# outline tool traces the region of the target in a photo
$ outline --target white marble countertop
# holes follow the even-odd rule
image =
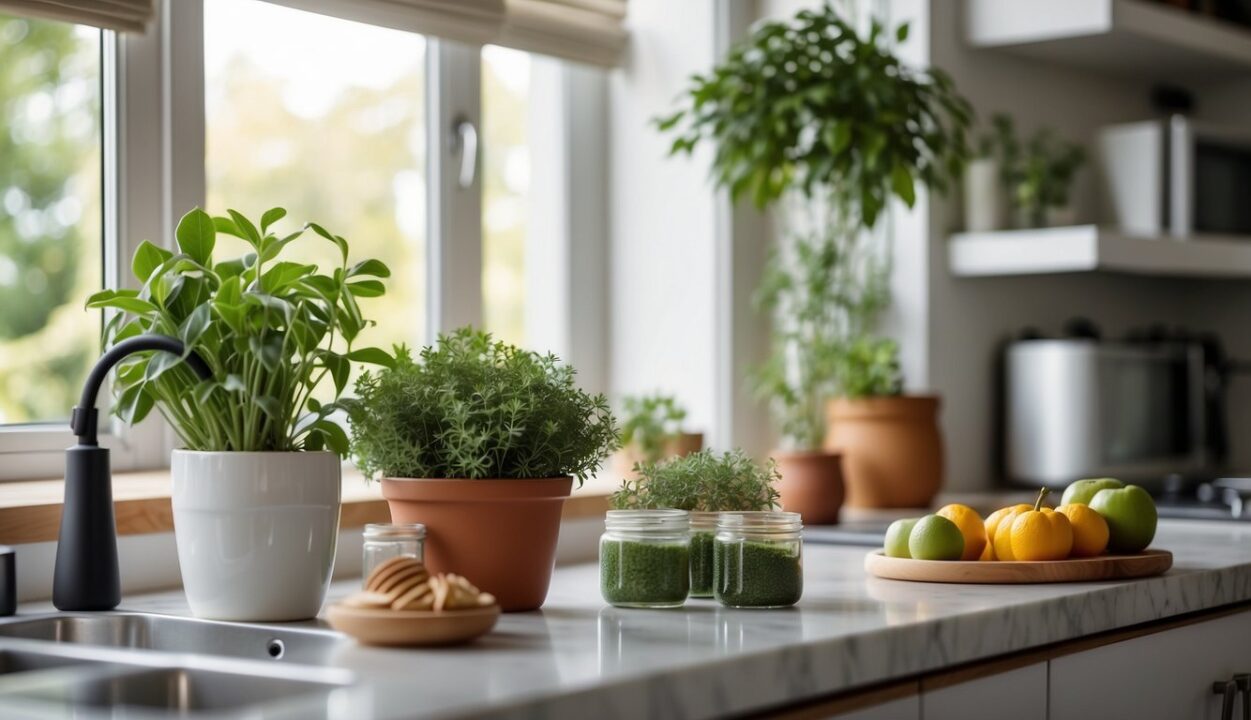
[[[433,650],[379,650],[346,642],[330,661],[357,673],[364,695],[348,716],[390,718],[445,717],[708,717],[759,710],[1065,640],[1251,599],[1251,524],[1164,522],[1153,546],[1174,551],[1176,567],[1164,576],[1133,581],[1060,585],[988,586],[907,583],[867,577],[862,568],[864,548],[809,545],[805,548],[805,593],[799,607],[780,611],[725,610],[712,601],[690,601],[682,611],[615,610],[601,602],[595,565],[559,567],[543,611],[503,616],[494,632],[471,646]],[[178,613],[180,605],[168,595],[126,599],[123,608]],[[336,596],[355,590],[355,584],[339,584]]]

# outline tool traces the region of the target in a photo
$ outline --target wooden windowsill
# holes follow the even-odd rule
[[[10,545],[55,541],[58,535],[63,497],[63,480],[46,480],[0,483],[0,545]],[[136,535],[173,531],[173,519],[170,501],[170,479],[168,470],[114,474],[113,493],[118,535]],[[367,483],[359,473],[349,470],[344,472],[340,528],[357,528],[369,523],[390,521],[390,515],[378,483]],[[607,489],[589,484],[576,491],[564,505],[563,516],[565,520],[602,516],[608,508]]]

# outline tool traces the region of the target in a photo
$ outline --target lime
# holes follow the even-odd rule
[[[900,558],[911,558],[909,547],[910,535],[919,518],[909,518],[893,521],[886,531],[884,550],[886,556]]]
[[[964,549],[964,538],[958,526],[946,517],[931,514],[917,520],[910,534],[908,546],[911,557],[915,559],[932,560],[960,560]]]

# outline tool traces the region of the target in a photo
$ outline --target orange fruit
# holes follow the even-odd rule
[[[987,536],[983,520],[978,513],[968,506],[960,504],[948,504],[935,513],[952,521],[959,529],[964,539],[964,550],[959,560],[964,561],[975,561],[980,558],[987,543]]]
[[[1073,529],[1067,516],[1053,509],[1042,507],[1042,501],[1049,490],[1043,487],[1033,508],[1015,515],[1011,522],[1010,537],[1010,546],[1013,559],[1023,561],[1060,560],[1068,557],[1073,547]]]
[[[998,560],[1011,560],[1010,533],[1011,522],[1009,518],[1018,514],[1032,509],[1032,505],[1018,504],[997,510],[987,517],[985,524],[985,529],[991,549],[991,559]]]
[[[1073,535],[1072,557],[1093,557],[1102,554],[1108,545],[1109,537],[1109,528],[1105,519],[1096,511],[1084,504],[1070,504],[1061,506],[1056,510],[1068,518],[1072,527]]]

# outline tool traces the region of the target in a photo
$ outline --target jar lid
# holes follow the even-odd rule
[[[666,531],[670,530],[680,532],[684,532],[689,529],[689,516],[687,511],[670,509],[644,509],[642,510],[608,510],[606,518],[606,528],[611,530]]]
[[[775,511],[746,511],[742,512],[724,512],[718,517],[717,528],[744,532],[761,533],[774,533],[793,532],[803,529],[801,515],[795,512]]]
[[[423,539],[426,535],[426,528],[424,524],[418,523],[396,524],[381,523],[377,524],[366,524],[364,530],[364,539]]]

